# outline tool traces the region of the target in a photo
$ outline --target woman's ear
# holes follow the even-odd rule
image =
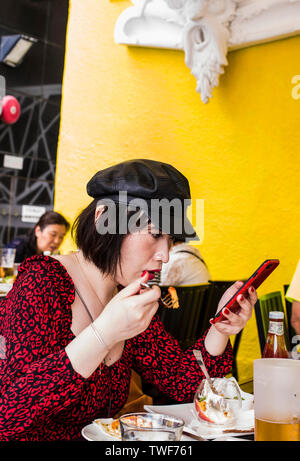
[[[40,226],[36,226],[35,229],[34,233],[35,231],[35,236],[38,237],[41,231],[41,230]]]
[[[100,204],[102,205],[98,205],[95,211],[95,225],[98,219],[104,211],[106,207],[104,204]]]

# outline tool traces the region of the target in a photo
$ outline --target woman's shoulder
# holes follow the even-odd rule
[[[196,255],[201,256],[200,252],[198,248],[188,243],[184,242],[181,243],[173,246],[171,253],[178,255],[176,256],[185,256],[189,254],[192,255]]]
[[[15,263],[20,263],[26,259],[26,257],[31,256],[36,253],[29,248],[28,243],[26,236],[18,236],[7,244],[5,248],[13,248],[16,250],[15,259]]]
[[[22,236],[19,236],[10,241],[6,246],[6,248],[17,248],[19,245],[24,244],[25,238],[27,236],[23,235],[20,235]]]
[[[18,331],[19,339],[22,336],[24,344],[30,341],[36,342],[38,336],[43,334],[43,342],[51,336],[56,338],[65,336],[69,330],[71,322],[71,307],[75,298],[75,291],[73,282],[66,270],[59,261],[48,256],[35,255],[25,260],[20,266],[17,277],[12,288],[7,295],[0,310],[0,315],[3,319],[2,329],[6,336],[14,338],[15,332]]]
[[[75,295],[75,288],[72,280],[65,267],[56,259],[49,256],[35,255],[28,258],[22,263],[20,265],[18,272],[18,276],[16,281],[27,279],[27,283],[31,278],[33,283],[39,284],[49,284],[54,285],[57,291],[63,293],[67,293],[71,295]]]
[[[54,273],[63,277],[69,277],[69,276],[65,268],[57,259],[50,256],[40,255],[34,255],[29,257],[20,264],[19,269],[19,273],[30,271],[42,271],[46,270],[49,271],[53,271]]]

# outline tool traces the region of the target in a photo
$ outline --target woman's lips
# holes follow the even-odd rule
[[[155,278],[156,273],[158,273],[161,271],[159,270],[155,270],[151,271],[148,271],[149,276],[148,280],[150,281]]]

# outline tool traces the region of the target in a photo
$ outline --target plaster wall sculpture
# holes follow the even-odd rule
[[[115,43],[137,46],[154,47],[183,50],[185,54],[185,62],[197,80],[196,91],[200,93],[203,102],[207,103],[212,95],[212,89],[219,84],[219,77],[224,71],[224,67],[228,65],[227,56],[228,51],[295,35],[300,34],[300,0],[132,0],[133,6],[126,9],[119,17],[115,26]]]

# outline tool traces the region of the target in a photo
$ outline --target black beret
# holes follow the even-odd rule
[[[186,177],[171,165],[163,162],[145,159],[136,159],[119,163],[105,169],[98,171],[87,184],[87,194],[96,199],[110,199],[117,203],[124,203],[128,206],[132,200],[141,199],[147,206],[147,216],[163,231],[165,231],[161,218],[158,220],[152,210],[156,202],[165,199],[164,203],[176,203],[182,206],[174,207],[166,207],[168,215],[172,216],[171,221],[171,226],[167,229],[169,233],[180,240],[199,240],[197,235],[186,215],[186,210],[191,201],[189,183]],[[160,210],[160,214],[164,214],[164,210]]]

